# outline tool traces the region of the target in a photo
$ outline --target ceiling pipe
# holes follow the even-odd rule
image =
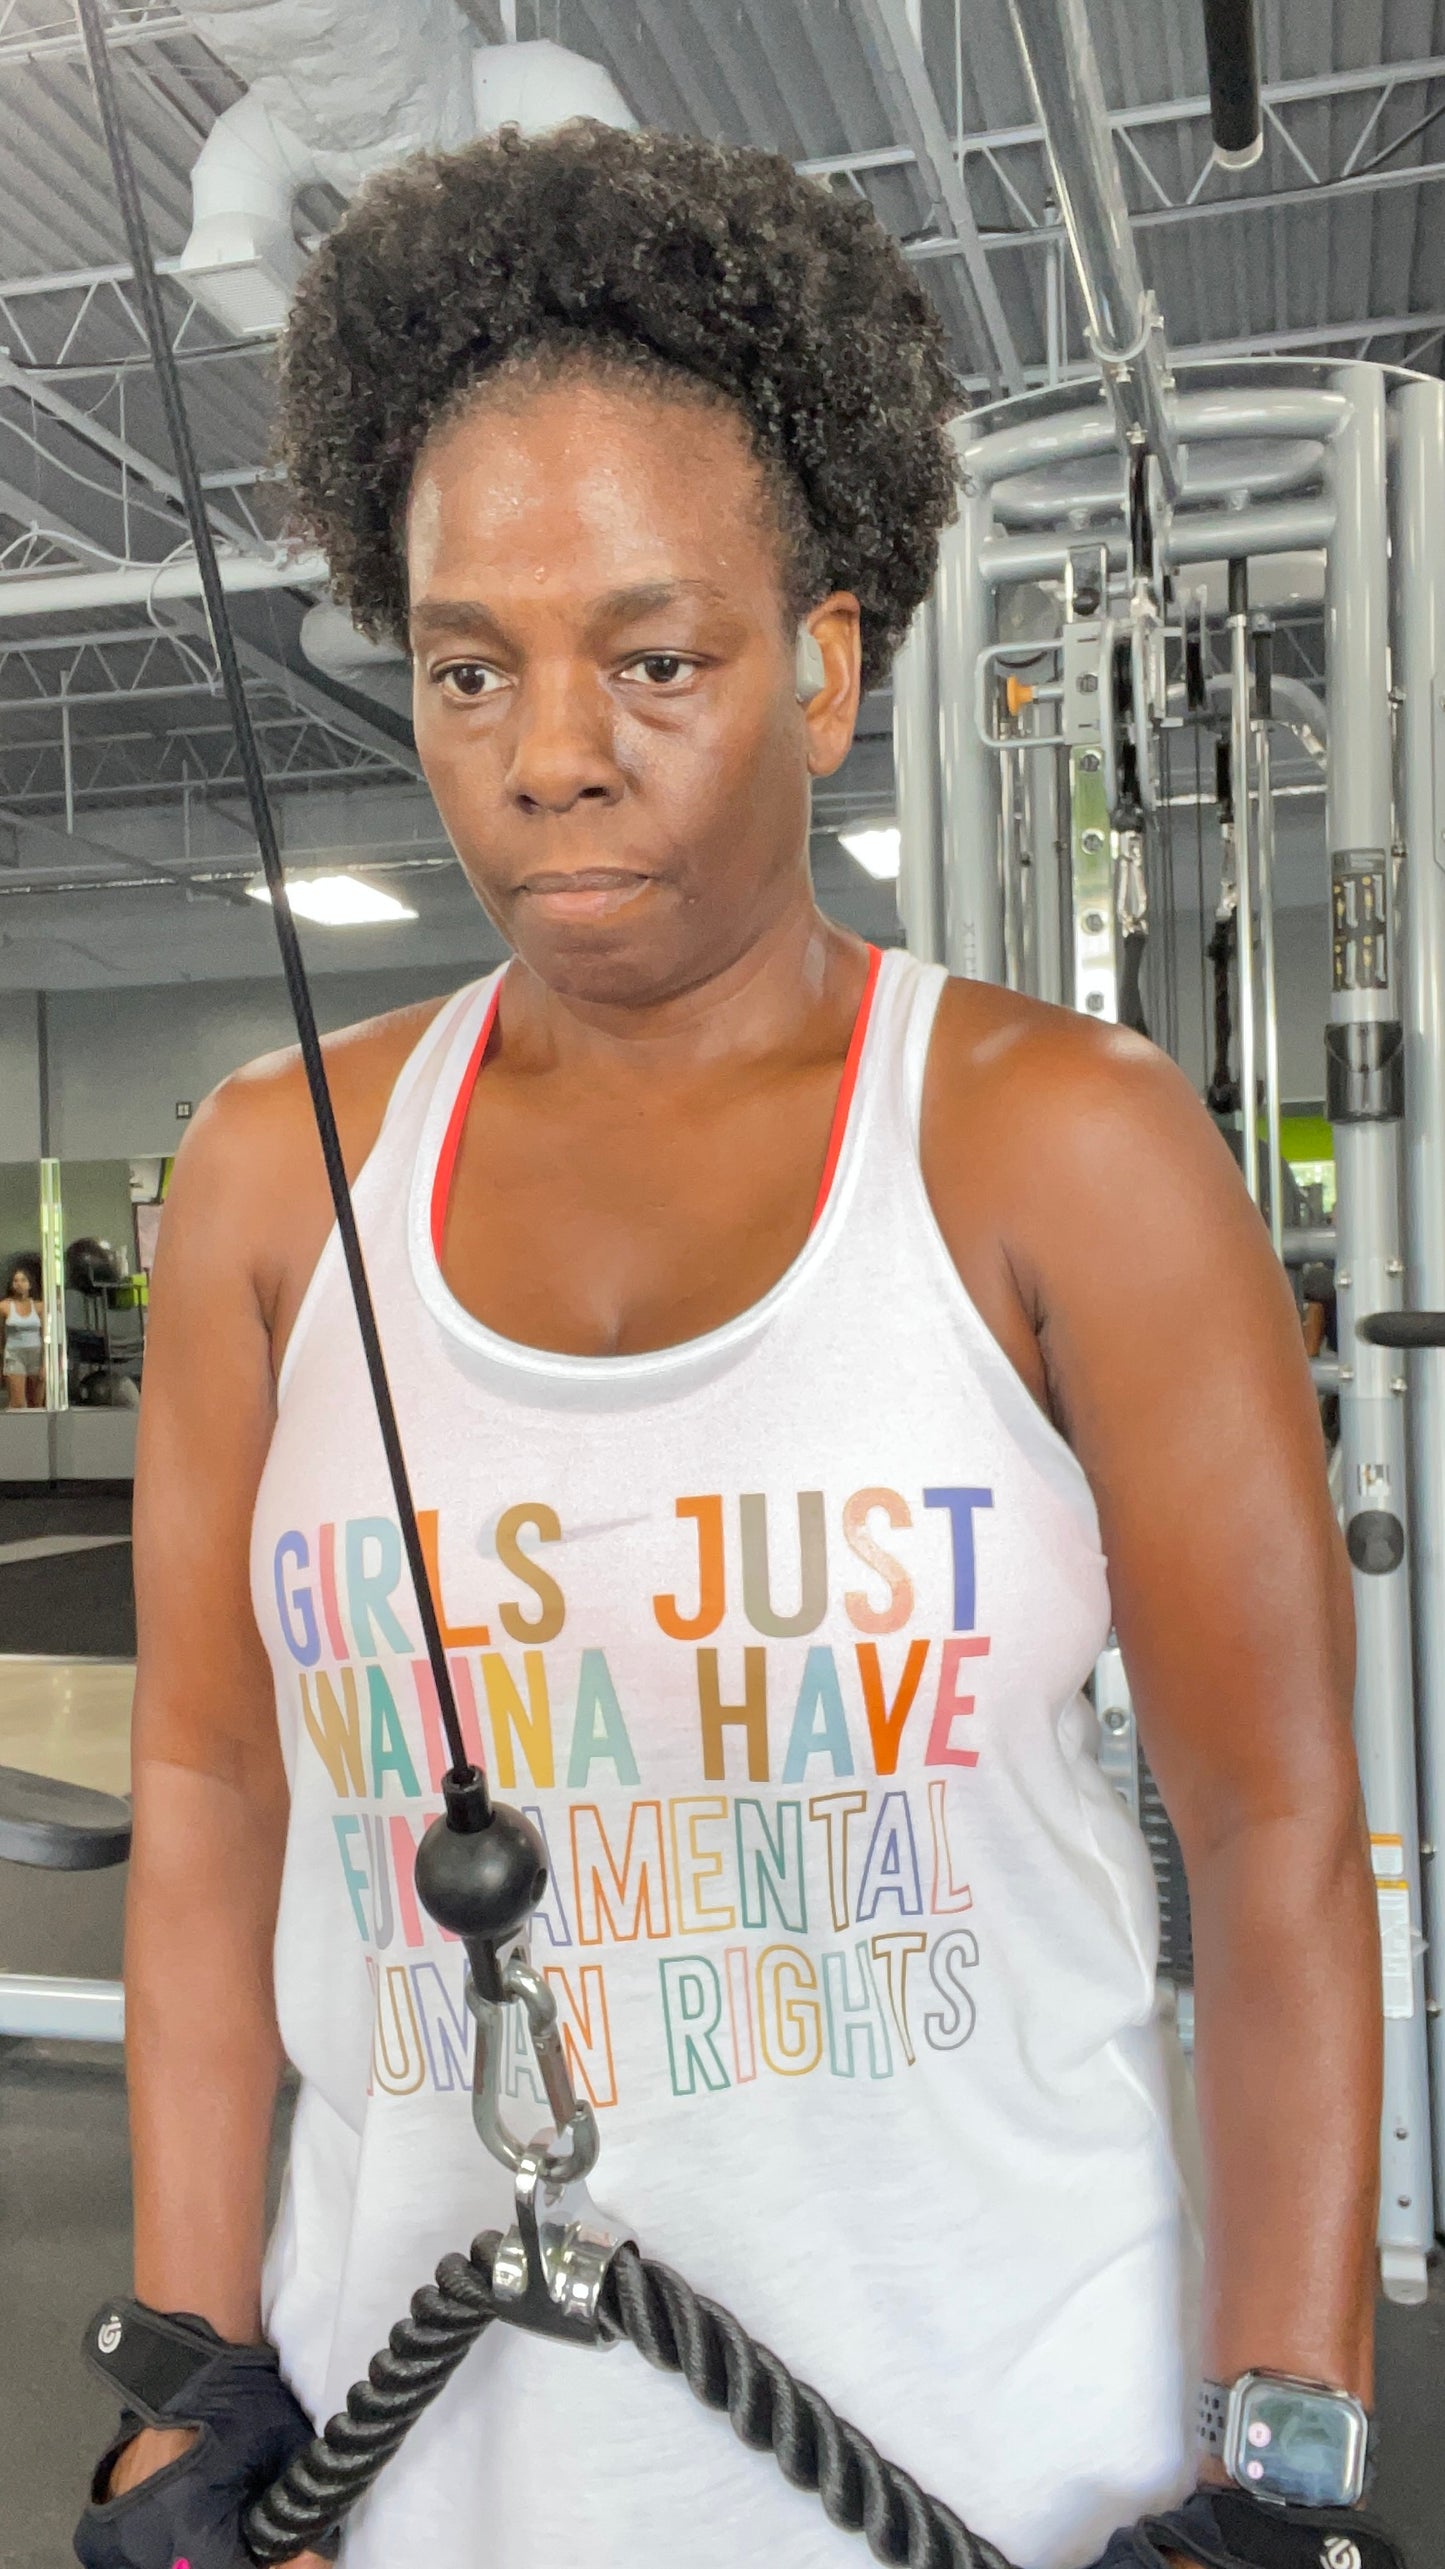
[[[1214,158],[1225,169],[1243,169],[1257,164],[1263,153],[1263,124],[1254,0],[1202,0]]]
[[[139,564],[111,570],[22,574],[0,578],[0,622],[56,614],[88,613],[101,608],[155,604],[171,600],[198,598],[201,594],[199,567],[194,558],[153,565]],[[281,588],[323,588],[329,580],[329,567],[320,552],[307,551],[289,555],[222,556],[219,563],[223,587],[230,593]]]
[[[298,632],[302,652],[314,668],[350,689],[372,697],[410,719],[412,702],[411,659],[395,642],[374,642],[356,628],[346,608],[327,600],[310,608],[303,618]]]

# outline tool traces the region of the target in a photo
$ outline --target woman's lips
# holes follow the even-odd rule
[[[624,906],[649,885],[651,876],[623,870],[597,868],[537,875],[524,881],[519,890],[544,914],[559,919],[587,919],[606,916]]]

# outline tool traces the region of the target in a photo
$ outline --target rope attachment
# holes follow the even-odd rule
[[[840,2531],[862,2532],[875,2559],[893,2569],[1012,2569],[1005,2556],[930,2495],[743,2328],[736,2317],[629,2243],[615,2249],[601,2294],[599,2318],[602,2342],[626,2340],[657,2369],[681,2375],[701,2405],[726,2414],[741,2442],[772,2453],[789,2484],[818,2495],[830,2520]],[[346,2407],[250,2511],[243,2528],[256,2560],[277,2564],[333,2533],[490,2324],[513,2313],[494,2286],[500,2234],[479,2235],[467,2256],[447,2255],[347,2400]]]

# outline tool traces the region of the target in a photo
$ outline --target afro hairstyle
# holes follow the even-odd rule
[[[405,503],[424,442],[499,368],[589,362],[603,372],[640,367],[664,390],[731,404],[741,416],[769,487],[784,547],[786,604],[797,615],[836,588],[860,600],[864,684],[878,684],[933,578],[940,532],[955,511],[955,465],[946,423],[960,405],[938,314],[889,235],[861,200],[839,198],[776,155],[657,132],[626,132],[581,120],[539,139],[508,130],[445,155],[418,155],[374,178],[343,216],[303,274],[282,346],[280,445],[299,525],[328,555],[335,591],[365,633],[406,642]]]

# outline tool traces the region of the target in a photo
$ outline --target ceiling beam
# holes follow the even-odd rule
[[[1234,195],[1130,212],[1130,231],[1139,232],[1266,211],[1308,209],[1327,201],[1412,188],[1421,189],[1445,181],[1445,160],[1402,168],[1387,168],[1285,190],[1242,192]],[[1046,246],[1066,239],[1062,226],[1052,220],[1035,226],[985,232],[980,236],[986,251],[997,251]],[[965,245],[954,237],[944,236],[905,243],[902,254],[912,263],[967,257]]]
[[[197,885],[186,871],[174,869],[151,856],[141,857],[124,848],[64,828],[17,808],[0,805],[0,824],[34,838],[42,847],[64,855],[71,864],[89,858],[151,881],[160,878],[191,897],[199,893],[233,903],[250,905],[247,891],[224,883]]]
[[[1261,104],[1277,108],[1362,97],[1445,79],[1445,54],[1266,84],[1261,89]],[[1114,133],[1208,120],[1212,104],[1206,95],[1180,100],[1167,99],[1109,110],[1107,122]],[[801,174],[822,177],[907,165],[913,156],[907,146],[891,145],[823,157],[799,163]],[[1025,123],[964,133],[960,147],[965,157],[1031,146],[1042,150],[1044,138],[1038,123]]]
[[[1377,339],[1408,338],[1427,343],[1445,332],[1445,309],[1409,314],[1368,316],[1279,332],[1269,331],[1170,347],[1171,363],[1178,365],[1262,356],[1309,355],[1312,351],[1355,346]],[[1090,363],[1073,362],[1057,380],[1063,383],[1080,382],[1098,374]],[[1051,380],[1046,364],[1031,364],[1025,369],[1028,389],[1046,388]],[[977,374],[960,380],[963,393],[984,396],[990,389],[987,377]]]
[[[16,391],[94,451],[181,508],[184,504],[179,481],[146,453],[104,426],[92,413],[80,409],[45,378],[0,353],[0,386]],[[254,550],[254,531],[211,502],[207,511],[217,536],[247,552]]]
[[[136,603],[153,610],[162,601],[171,609],[166,621],[179,631],[209,642],[209,633],[203,609],[183,603],[199,596],[199,571],[193,560],[165,565],[138,565],[119,573],[113,570],[0,575],[0,624],[11,614],[79,613],[90,607]],[[421,775],[414,748],[380,707],[375,720],[364,709],[338,699],[320,682],[293,669],[283,655],[237,633],[237,654],[252,677],[282,692],[294,706],[355,745],[382,752],[405,776]],[[279,550],[275,558],[221,556],[221,577],[227,589],[324,587],[330,574],[323,556],[312,551],[287,559]],[[59,539],[94,552],[92,541],[69,517],[51,511],[46,520]]]
[[[46,33],[21,33],[0,39],[0,69],[28,66],[84,53],[84,40],[78,32],[58,30]],[[112,20],[107,24],[106,39],[108,49],[122,49],[156,42],[167,36],[192,34],[188,20],[177,10],[167,5],[124,20]]]
[[[1022,390],[1024,368],[991,269],[953,145],[948,134],[905,0],[859,0],[860,16],[885,97],[906,140],[933,214],[947,226],[955,254],[962,259],[967,280],[965,295],[985,366],[1007,392]]]

